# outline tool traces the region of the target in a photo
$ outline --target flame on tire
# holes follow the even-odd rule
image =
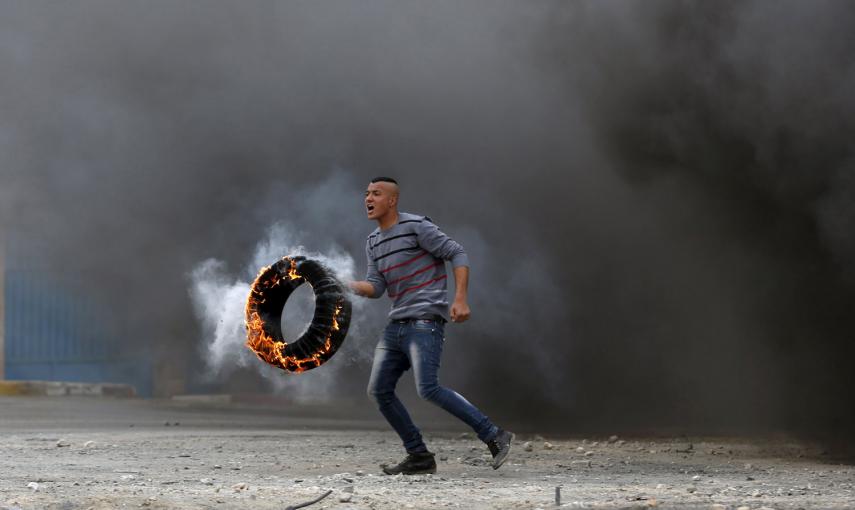
[[[274,339],[265,329],[265,324],[256,307],[264,301],[262,289],[271,289],[287,281],[304,280],[298,284],[306,283],[310,285],[298,271],[296,260],[285,256],[282,261],[288,261],[290,266],[283,276],[274,271],[269,271],[271,266],[263,267],[259,272],[254,282],[246,304],[246,317],[247,339],[246,346],[254,352],[258,358],[265,362],[290,372],[299,373],[320,366],[332,355],[332,335],[340,329],[339,319],[343,308],[343,302],[339,301],[335,306],[332,318],[332,324],[322,344],[312,353],[305,357],[300,357],[284,354],[288,343]]]

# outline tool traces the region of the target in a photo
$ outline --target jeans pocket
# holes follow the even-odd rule
[[[435,320],[419,319],[421,320],[414,320],[412,323],[412,328],[417,331],[425,331],[436,332],[438,324]]]

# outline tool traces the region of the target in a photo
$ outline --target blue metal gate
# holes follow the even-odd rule
[[[152,363],[147,354],[129,355],[118,323],[106,308],[88,298],[61,286],[55,279],[38,271],[6,268],[4,293],[5,311],[5,377],[10,380],[43,380],[77,382],[108,382],[133,384],[139,395],[150,396],[152,392]]]

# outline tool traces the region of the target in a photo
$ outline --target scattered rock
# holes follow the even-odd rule
[[[59,439],[56,443],[56,447],[70,447],[71,445],[72,444],[68,441],[64,439]]]
[[[543,445],[544,449],[551,450],[554,448],[554,445],[551,443],[547,441],[548,442],[544,442]]]
[[[584,454],[585,457],[589,457],[594,455],[594,452],[592,451],[586,451]]]
[[[476,457],[471,456],[465,457],[459,461],[463,464],[475,466],[485,466],[492,463],[481,457]]]
[[[531,452],[533,449],[531,442],[525,442],[523,445],[523,450],[527,452]]]
[[[246,490],[248,490],[249,486],[249,484],[245,482],[240,482],[231,486],[231,487],[234,492],[238,492]]]
[[[29,482],[27,485],[27,487],[31,489],[34,492],[36,492],[40,490],[40,484],[35,482]]]
[[[213,485],[213,481],[209,478],[203,478],[199,480],[200,482],[201,483],[205,485]]]
[[[694,475],[692,478],[693,481],[697,481],[701,480],[701,476],[699,475]]]
[[[95,441],[90,440],[88,441],[87,441],[82,445],[86,448],[91,448],[95,446]]]
[[[727,510],[728,507],[726,505],[720,504],[712,504],[709,508],[709,510]]]
[[[619,439],[620,438],[616,435],[613,435],[608,438],[608,443],[612,444],[616,443]]]
[[[585,452],[585,448],[580,446],[576,448],[576,452],[580,453],[584,453]]]
[[[365,474],[365,472],[361,470],[358,470],[355,472],[356,476],[364,476]],[[447,461],[447,456],[446,459]]]

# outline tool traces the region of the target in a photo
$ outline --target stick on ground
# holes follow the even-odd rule
[[[328,491],[317,498],[313,500],[295,505],[292,505],[285,508],[285,510],[295,510],[309,506],[316,503],[320,501],[332,493],[332,490],[328,490]]]

